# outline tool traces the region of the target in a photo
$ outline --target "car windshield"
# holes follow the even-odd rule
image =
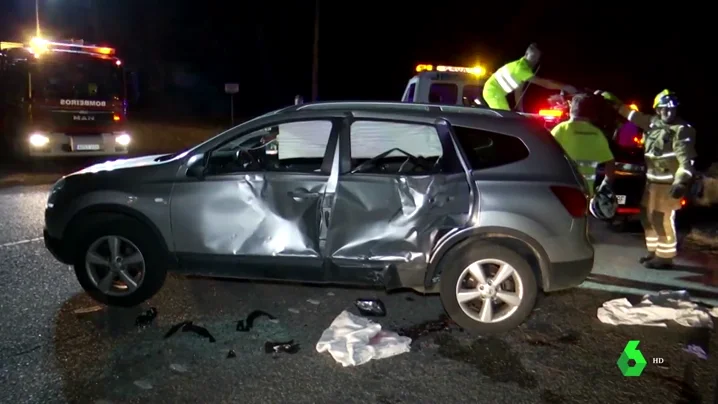
[[[54,55],[38,62],[31,71],[31,80],[34,93],[34,97],[49,99],[66,98],[97,100],[109,100],[120,97],[122,92],[122,69],[112,60],[108,60],[82,55]]]

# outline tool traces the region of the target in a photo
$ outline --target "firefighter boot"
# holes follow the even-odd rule
[[[639,263],[643,264],[655,258],[656,257],[655,252],[651,251],[650,250],[647,254],[639,258]]]
[[[648,260],[643,263],[644,267],[651,269],[667,269],[672,268],[673,264],[673,260],[670,258],[655,257],[649,260]]]

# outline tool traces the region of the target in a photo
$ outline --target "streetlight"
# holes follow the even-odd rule
[[[41,37],[40,21],[39,12],[39,0],[35,0],[35,8],[36,28],[36,37],[39,38]]]
[[[317,101],[318,93],[318,70],[319,30],[319,0],[315,0],[315,10],[314,33],[313,58],[312,73],[312,102]]]

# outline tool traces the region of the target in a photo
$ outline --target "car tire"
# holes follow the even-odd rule
[[[444,308],[453,321],[466,330],[486,335],[506,332],[519,326],[531,313],[536,303],[538,289],[536,276],[527,261],[516,252],[508,248],[488,242],[469,242],[452,249],[442,258],[440,266],[440,295]],[[505,318],[500,318],[493,322],[480,321],[480,315],[479,311],[474,312],[459,303],[458,293],[460,278],[466,278],[465,271],[470,265],[482,261],[494,261],[488,266],[496,268],[495,263],[504,263],[510,265],[514,270],[510,280],[514,286],[514,291],[504,290],[506,282],[501,283],[500,288],[493,288],[494,298],[499,304],[499,308],[504,310]],[[497,297],[502,296],[507,296],[503,293],[510,293],[521,296],[517,305],[510,307]],[[484,302],[491,301],[478,298],[482,308]],[[465,310],[472,312],[475,316],[469,316]],[[499,310],[496,314],[500,317],[503,311]],[[484,271],[487,278],[491,275]]]
[[[90,229],[75,237],[77,247],[74,260],[74,269],[79,282],[85,291],[98,302],[112,306],[130,307],[138,305],[155,295],[163,286],[167,273],[167,253],[155,234],[142,223],[136,220],[118,215],[112,215],[109,219],[90,220],[89,226],[83,222],[83,225]],[[109,237],[115,237],[121,239],[123,245],[131,251],[138,250],[144,262],[144,275],[133,292],[122,295],[110,295],[101,291],[88,268],[86,256],[88,252],[95,244]]]

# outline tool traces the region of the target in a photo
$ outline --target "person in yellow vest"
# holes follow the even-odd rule
[[[697,131],[678,116],[677,109],[679,102],[677,96],[672,91],[664,90],[655,97],[653,106],[656,111],[655,115],[644,114],[631,109],[628,105],[617,105],[620,114],[643,130],[644,155],[646,163],[646,184],[642,201],[642,209],[641,216],[648,254],[639,260],[646,268],[670,268],[677,253],[677,243],[675,225],[675,211],[680,208],[680,201],[688,192],[695,173],[693,162],[697,155],[694,144]]]
[[[577,165],[581,174],[587,182],[590,195],[593,195],[597,166],[604,163],[606,175],[599,189],[599,193],[610,190],[614,175],[614,157],[609,146],[607,138],[601,129],[592,124],[589,119],[590,97],[584,94],[578,94],[572,98],[570,109],[570,119],[560,123],[553,128],[551,132],[558,143],[562,146],[566,153]]]
[[[508,63],[500,68],[488,78],[484,85],[482,94],[484,99],[490,108],[494,109],[507,110],[511,110],[507,98],[508,94],[513,93],[517,105],[519,102],[521,91],[520,90],[527,81],[550,90],[561,90],[573,95],[577,92],[575,88],[571,86],[546,79],[537,77],[535,74],[540,60],[541,53],[536,44],[531,44],[527,49],[524,56],[518,60]]]

